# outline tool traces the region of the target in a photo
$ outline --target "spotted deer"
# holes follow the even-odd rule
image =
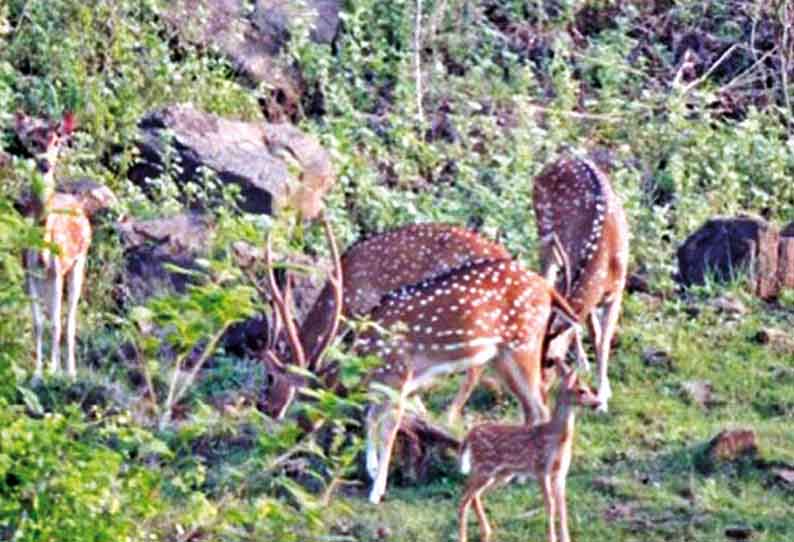
[[[518,262],[507,260],[471,262],[442,276],[391,292],[369,316],[377,324],[359,337],[356,347],[360,353],[378,355],[384,361],[365,379],[371,390],[386,390],[383,401],[370,407],[367,417],[368,452],[367,467],[375,482],[369,497],[372,502],[379,502],[385,491],[390,455],[408,397],[440,377],[490,363],[494,365],[520,403],[528,422],[541,422],[549,419],[541,379],[541,357],[552,312],[576,329],[576,319],[566,302],[545,279],[522,268]]]
[[[15,129],[20,141],[34,157],[37,173],[32,201],[26,211],[43,227],[45,248],[38,250],[28,249],[23,256],[27,277],[27,288],[31,301],[35,342],[35,376],[41,376],[43,369],[43,339],[44,331],[43,312],[47,313],[52,325],[51,334],[50,371],[55,374],[60,371],[60,346],[62,335],[62,306],[64,285],[68,283],[68,295],[66,321],[67,372],[70,377],[76,376],[75,345],[77,322],[77,309],[85,273],[86,260],[92,233],[89,217],[98,209],[113,205],[117,202],[111,191],[105,187],[89,182],[81,182],[71,186],[72,193],[55,192],[54,170],[61,148],[75,126],[74,116],[68,114],[59,122],[49,122],[17,113]],[[46,299],[46,312],[41,308]]]
[[[575,372],[566,368],[560,361],[561,382],[553,414],[550,421],[535,426],[495,424],[491,423],[479,425],[470,431],[461,446],[461,472],[470,475],[459,506],[459,542],[467,542],[467,514],[472,503],[477,517],[483,542],[491,541],[492,531],[483,508],[482,497],[486,491],[509,481],[515,476],[534,476],[540,485],[546,509],[548,542],[557,542],[557,533],[555,519],[559,519],[559,533],[561,542],[570,542],[567,524],[566,479],[572,457],[575,419],[575,407],[582,406],[594,408],[600,406],[600,399],[590,387],[580,382]]]
[[[528,420],[534,422],[548,420],[548,413],[541,383],[541,358],[552,313],[578,329],[574,314],[564,299],[543,277],[522,268],[519,263],[509,260],[486,260],[469,262],[438,277],[388,293],[369,315],[373,324],[355,340],[355,348],[361,355],[377,355],[383,361],[363,380],[370,390],[384,392],[384,400],[368,409],[366,426],[368,439],[367,468],[375,482],[369,499],[378,503],[385,491],[391,453],[408,397],[443,376],[488,363],[494,364],[521,405]],[[343,296],[340,258],[332,248],[335,263],[332,278],[336,310],[330,324],[322,334],[320,352],[307,357],[294,328],[286,330],[293,357],[303,367],[319,363],[319,356],[333,337],[341,315],[338,302]],[[268,241],[267,255],[269,296],[274,300],[275,312],[282,322],[293,321],[287,301],[289,295],[280,291],[272,273],[272,255]],[[296,384],[286,378],[279,394],[284,396],[287,404],[294,398]],[[272,348],[266,355],[275,370],[286,366]],[[334,238],[326,221],[326,233],[331,243]]]
[[[439,276],[474,260],[501,260],[510,258],[509,252],[501,245],[465,228],[443,223],[423,223],[400,227],[374,236],[355,244],[342,255],[343,292],[342,315],[346,318],[364,316],[374,309],[389,292]],[[311,308],[300,330],[300,342],[310,349],[309,357],[318,363],[323,359],[314,352],[322,346],[323,333],[335,316],[334,286],[329,280]],[[460,412],[478,379],[481,371],[473,369],[449,409],[450,424]],[[310,371],[318,371],[318,366],[309,364]]]
[[[559,242],[568,259],[570,276],[570,294],[566,297],[580,319],[586,320],[596,353],[599,386],[598,395],[601,400],[600,410],[606,411],[611,392],[607,370],[611,342],[616,330],[627,273],[629,249],[629,229],[621,203],[611,187],[607,176],[590,161],[576,158],[562,158],[549,165],[534,179],[533,204],[541,243],[540,248],[541,269],[545,277],[553,283],[559,269],[559,260],[556,255],[555,242]],[[568,351],[574,336],[565,332],[550,349],[559,356]],[[581,339],[574,341],[579,360],[586,360]]]

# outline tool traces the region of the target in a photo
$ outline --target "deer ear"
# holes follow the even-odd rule
[[[71,134],[74,130],[76,126],[76,120],[75,116],[73,112],[66,112],[63,117],[60,123],[59,130],[62,135],[67,135]]]

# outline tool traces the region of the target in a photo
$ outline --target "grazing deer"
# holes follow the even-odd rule
[[[409,225],[374,236],[356,244],[343,254],[340,263],[343,280],[341,314],[346,317],[365,315],[375,308],[389,292],[439,276],[473,261],[510,259],[510,255],[503,246],[464,228],[448,224],[427,223]],[[327,332],[332,322],[338,318],[339,303],[335,297],[340,291],[336,284],[329,280],[308,314],[299,332],[301,346],[309,352],[300,356],[307,359],[307,368],[314,373],[321,369],[322,352],[327,346]],[[484,366],[470,368],[463,384],[448,410],[448,423],[452,425],[484,370]],[[283,414],[285,410],[282,400],[292,400],[292,393],[286,382],[274,382],[266,409],[271,414]],[[532,420],[531,412],[525,411],[525,419]]]
[[[516,261],[503,260],[470,263],[445,275],[389,294],[371,314],[372,320],[378,324],[365,332],[358,340],[358,352],[378,355],[384,362],[365,379],[372,390],[389,388],[382,403],[370,407],[367,417],[367,468],[374,481],[369,500],[377,504],[385,492],[390,455],[408,396],[432,383],[438,377],[493,362],[524,410],[528,422],[541,422],[549,419],[541,379],[541,359],[552,311],[576,328],[576,320],[564,299],[540,276],[525,270]]]
[[[506,260],[470,262],[439,277],[395,291],[386,296],[370,315],[374,324],[355,341],[358,353],[377,355],[384,361],[364,379],[371,389],[391,388],[384,401],[369,408],[366,422],[368,440],[367,467],[375,482],[369,499],[378,503],[385,491],[390,456],[408,396],[433,382],[437,377],[493,362],[522,406],[528,421],[546,421],[548,417],[541,381],[541,359],[552,312],[578,328],[574,315],[567,303],[542,276],[524,270],[517,262]],[[277,286],[272,271],[272,253],[268,239],[267,257],[269,296],[273,299],[277,316],[286,329],[293,358],[301,368],[317,362],[333,337],[341,315],[342,284],[341,265],[329,226],[326,221],[326,233],[332,245],[334,264],[331,281],[335,292],[335,316],[322,335],[319,351],[308,359],[297,335],[287,301],[289,293],[282,293]],[[279,377],[281,381],[274,392],[284,398],[283,411],[295,395],[295,380]],[[272,347],[265,356],[277,376],[286,367]]]
[[[44,228],[44,241],[50,247],[39,250],[28,249],[24,255],[28,292],[31,299],[36,351],[35,375],[40,378],[43,368],[43,338],[44,330],[42,308],[43,299],[47,301],[47,312],[52,324],[50,372],[60,372],[60,344],[62,332],[61,316],[64,284],[68,281],[67,322],[67,371],[70,377],[76,376],[75,343],[77,320],[77,308],[85,272],[86,258],[91,239],[91,227],[89,218],[96,210],[116,204],[115,196],[105,187],[88,182],[77,183],[71,187],[74,193],[55,192],[54,170],[62,145],[74,128],[74,117],[68,113],[60,122],[52,123],[18,114],[16,118],[16,134],[34,158],[41,185],[34,188],[33,204],[27,211]]]
[[[588,160],[567,158],[558,160],[546,168],[534,181],[533,203],[541,242],[540,253],[542,271],[547,280],[554,282],[559,266],[554,245],[557,239],[567,257],[570,275],[570,294],[566,296],[579,318],[586,319],[596,353],[599,386],[600,410],[606,411],[611,392],[607,371],[607,365],[611,342],[616,330],[627,272],[629,231],[622,205],[612,189],[606,175]],[[562,349],[562,356],[567,351],[573,338],[569,332],[556,341],[550,350]],[[580,339],[575,341],[579,360],[586,360]]]
[[[462,227],[441,223],[425,223],[405,226],[376,235],[355,244],[344,253],[341,260],[343,283],[342,315],[346,318],[366,315],[379,304],[382,298],[392,291],[439,276],[474,260],[501,260],[510,258],[509,252],[501,245]],[[309,356],[315,362],[309,364],[309,370],[316,371],[322,358],[314,352],[322,347],[323,334],[335,316],[338,306],[333,297],[336,290],[329,280],[311,308],[300,330],[300,343],[311,349]],[[459,414],[482,371],[473,368],[450,407],[448,418],[451,425]]]
[[[460,542],[467,542],[467,513],[472,502],[478,519],[482,542],[491,541],[492,529],[488,523],[482,503],[483,493],[490,488],[506,483],[515,476],[533,475],[540,484],[546,509],[548,542],[557,541],[555,518],[559,518],[559,532],[561,542],[569,542],[570,538],[567,525],[566,488],[566,479],[572,456],[575,417],[574,410],[576,406],[599,407],[600,400],[592,389],[579,381],[574,370],[566,370],[560,361],[561,383],[553,415],[549,422],[529,427],[524,425],[485,424],[477,426],[469,432],[461,447],[461,472],[470,475],[459,506]]]

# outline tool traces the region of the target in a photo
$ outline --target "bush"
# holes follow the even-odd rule
[[[100,441],[77,410],[64,414],[48,414],[38,420],[26,415],[22,408],[0,403],[0,520],[0,539],[43,542],[148,540],[144,521],[156,514],[161,504],[158,497],[159,478],[155,471],[127,463],[123,454],[109,448]]]

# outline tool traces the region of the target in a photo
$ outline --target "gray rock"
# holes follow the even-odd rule
[[[241,207],[245,212],[271,214],[274,208],[290,203],[298,207],[306,218],[314,218],[322,207],[322,197],[333,183],[335,179],[328,155],[316,141],[291,125],[247,122],[226,119],[197,110],[191,104],[179,104],[150,112],[139,123],[141,134],[139,145],[142,159],[131,168],[128,175],[132,181],[145,187],[146,180],[162,174],[168,153],[175,151],[181,167],[176,180],[180,183],[201,181],[197,171],[201,166],[215,173],[222,183],[235,183],[241,187]],[[292,177],[285,160],[296,160],[300,173],[300,182]]]
[[[681,387],[684,394],[691,402],[698,405],[703,408],[708,408],[712,406],[716,403],[714,396],[712,383],[700,380],[692,380],[690,381],[686,381],[681,384]]]
[[[116,225],[121,237],[124,253],[124,265],[121,281],[124,300],[138,303],[155,294],[165,292],[184,292],[190,278],[184,274],[172,272],[166,269],[166,264],[172,264],[187,269],[197,269],[196,259],[206,255],[212,228],[206,218],[196,214],[183,214],[172,217],[150,220],[141,220],[128,219]]]
[[[709,304],[719,312],[729,315],[733,315],[738,316],[747,314],[749,311],[744,303],[740,300],[728,295],[723,295],[709,302]]]
[[[310,37],[317,43],[330,44],[339,29],[341,0],[305,0],[301,2],[278,0],[256,0],[252,11],[248,2],[243,0],[174,0],[165,8],[164,19],[175,28],[181,39],[193,43],[216,46],[242,72],[255,82],[267,82],[273,88],[286,87],[296,91],[299,84],[297,75],[287,68],[287,63],[277,61],[276,56],[288,39],[289,32],[298,21],[311,27]]]

